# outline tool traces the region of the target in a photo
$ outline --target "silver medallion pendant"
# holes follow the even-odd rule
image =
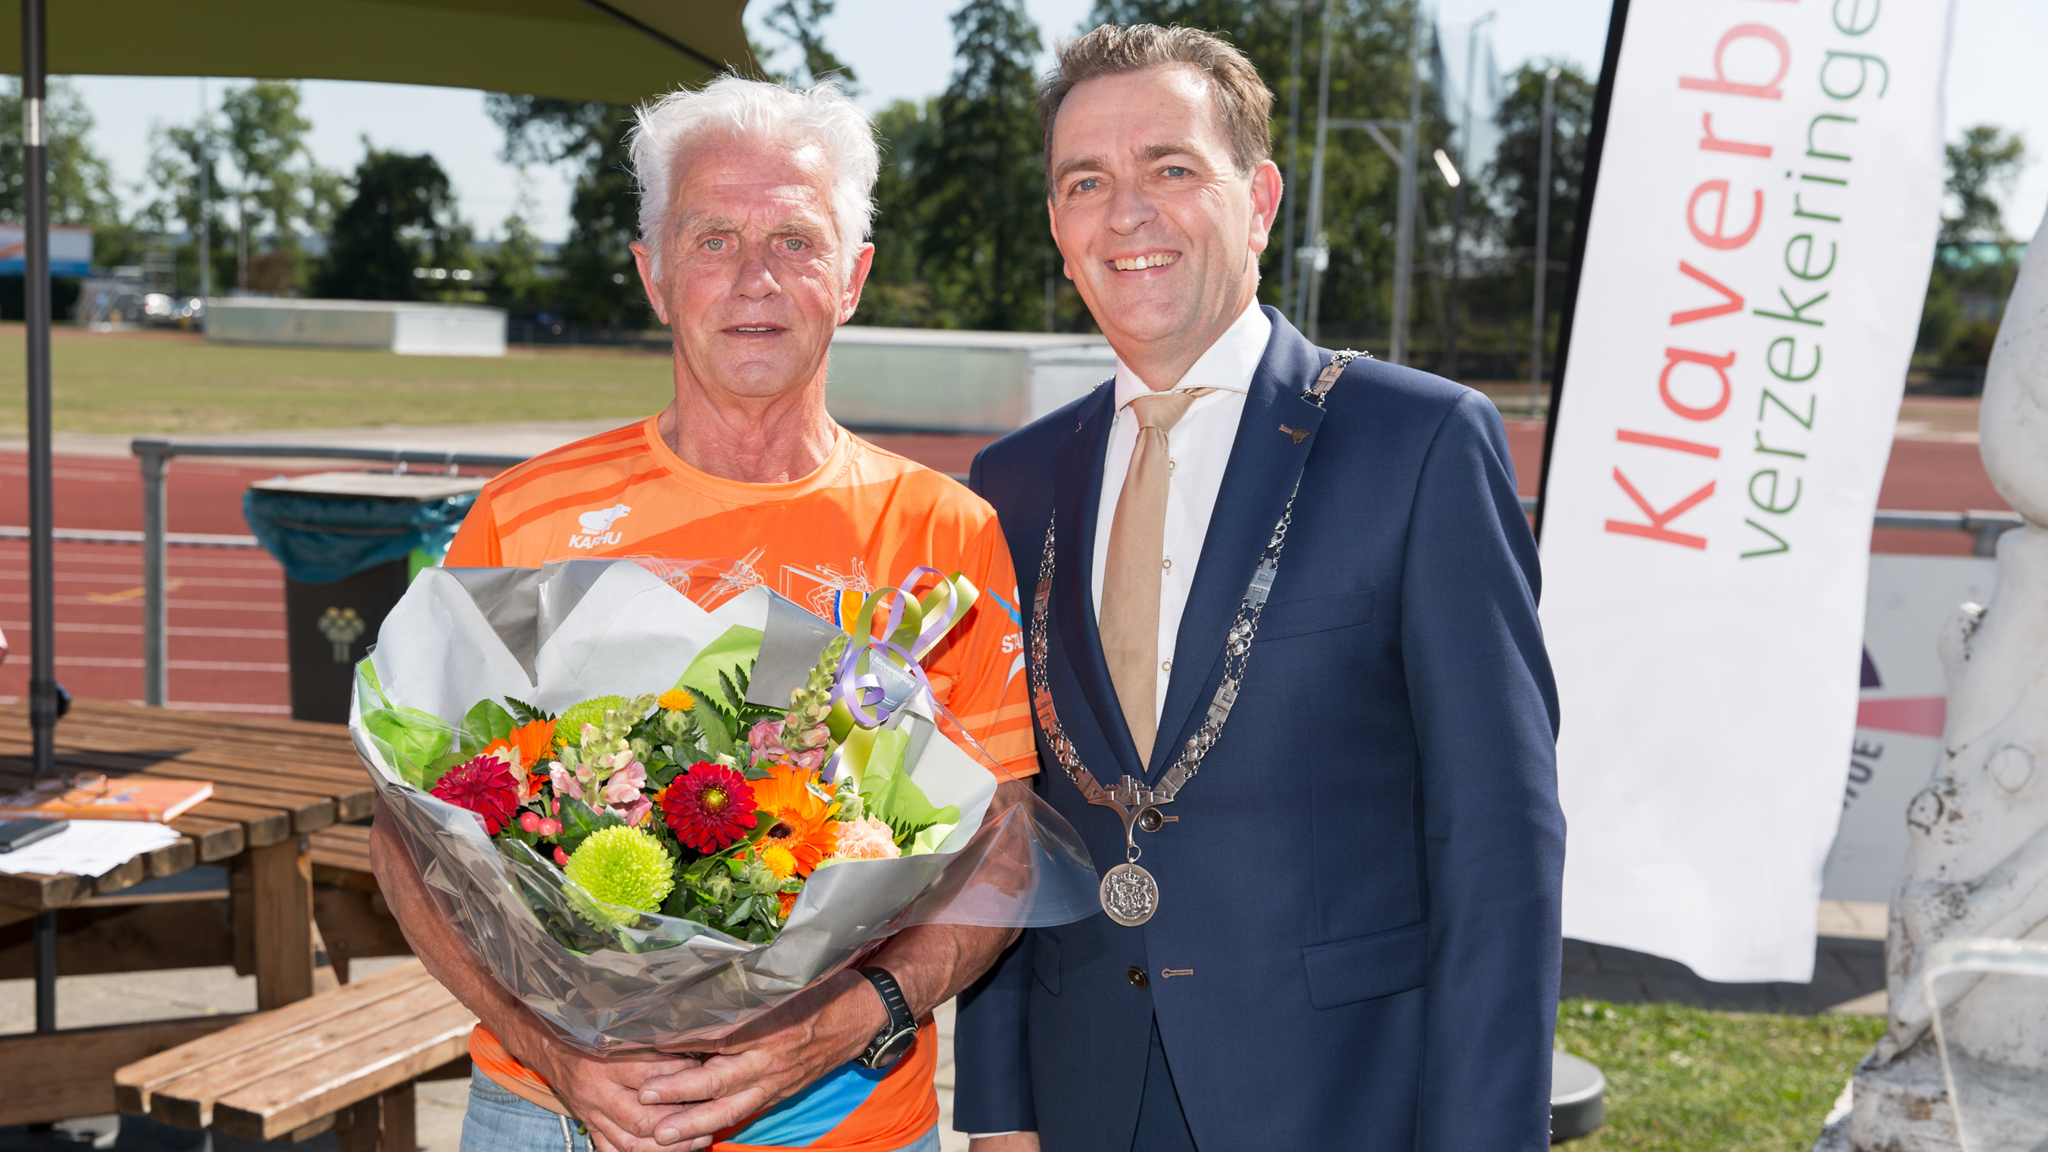
[[[1157,910],[1159,895],[1155,880],[1149,872],[1134,862],[1115,865],[1105,874],[1100,887],[1100,899],[1103,909],[1111,919],[1124,926],[1138,926],[1148,921]]]

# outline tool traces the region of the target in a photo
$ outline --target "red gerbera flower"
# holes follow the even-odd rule
[[[512,821],[519,799],[520,785],[507,761],[492,753],[486,753],[448,771],[431,790],[432,795],[475,813],[483,819],[488,834],[495,835]]]
[[[711,762],[698,762],[676,778],[661,792],[660,803],[666,822],[681,842],[704,854],[715,853],[741,839],[756,824],[754,792],[749,782],[737,771]]]

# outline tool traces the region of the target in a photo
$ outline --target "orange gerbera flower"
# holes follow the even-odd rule
[[[482,750],[483,755],[505,750],[516,756],[515,772],[527,776],[522,791],[522,800],[537,795],[546,780],[545,774],[538,771],[542,757],[552,749],[555,723],[551,720],[538,720],[520,726],[514,729],[508,738],[501,738],[493,741]]]
[[[516,727],[508,737],[494,740],[482,751],[486,754],[508,748],[516,751],[518,758],[518,767],[530,771],[534,768],[543,755],[552,748],[555,722],[551,720],[538,720]]]
[[[836,852],[838,826],[831,803],[810,789],[811,772],[792,765],[770,764],[767,778],[751,781],[756,809],[770,813],[775,823],[750,849],[777,878],[807,877],[822,860]]]
[[[781,819],[795,819],[802,822],[815,822],[825,815],[830,801],[812,789],[815,773],[786,763],[771,762],[765,765],[768,776],[751,782],[756,809],[774,814]]]
[[[666,711],[690,711],[694,706],[696,701],[693,695],[685,690],[678,688],[662,693],[657,700],[657,707]]]

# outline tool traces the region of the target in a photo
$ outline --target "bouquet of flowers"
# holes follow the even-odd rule
[[[920,599],[890,588],[866,597],[846,630],[758,587],[708,612],[684,594],[695,566],[628,561],[569,561],[538,569],[426,570],[385,622],[376,651],[360,665],[351,729],[430,891],[500,981],[584,1047],[664,1046],[725,1031],[855,960],[880,939],[915,922],[1024,926],[1068,922],[1093,910],[1095,874],[1071,829],[1036,798],[991,811],[1001,770],[933,700],[919,663],[959,621],[977,595],[968,581],[920,568],[909,585],[934,584]]]

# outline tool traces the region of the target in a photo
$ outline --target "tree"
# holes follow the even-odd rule
[[[170,232],[175,221],[192,239],[175,252],[178,291],[199,291],[198,240],[204,220],[211,245],[210,287],[230,285],[235,269],[235,246],[225,207],[229,196],[221,178],[218,145],[212,142],[204,119],[199,124],[153,128],[152,151],[146,169],[146,183],[155,190],[155,197],[138,211],[138,219],[160,234]],[[200,180],[202,163],[205,167],[206,180]],[[205,206],[201,205],[202,183],[205,190]]]
[[[800,56],[799,67],[775,77],[786,82],[813,85],[828,78],[838,78],[843,89],[850,94],[859,91],[854,71],[829,50],[822,37],[821,25],[836,9],[836,0],[780,0],[763,18],[766,26],[789,42]]]
[[[552,281],[544,272],[545,256],[542,242],[531,230],[526,218],[529,207],[522,195],[521,205],[504,221],[502,237],[487,260],[486,298],[492,304],[519,315],[530,316],[544,309],[549,297]]]
[[[1507,281],[1499,286],[1505,308],[1519,307],[1524,318],[1532,305],[1533,278],[1529,273],[1535,253],[1545,72],[1554,64],[1559,70],[1555,93],[1547,248],[1549,287],[1545,297],[1546,342],[1565,301],[1563,269],[1571,254],[1596,84],[1574,66],[1562,61],[1529,61],[1511,73],[1494,121],[1502,134],[1495,157],[1482,176],[1496,212],[1490,228],[1492,243],[1506,257]]]
[[[1981,124],[1966,128],[1961,139],[1944,146],[1947,165],[1945,190],[1958,210],[1943,215],[1941,238],[1942,244],[1988,243],[2003,244],[2011,240],[2003,222],[2000,198],[2010,194],[2027,160],[2025,144],[2019,134],[2006,132],[1993,125]]]
[[[1298,132],[1300,151],[1282,205],[1294,204],[1297,246],[1309,245],[1306,216],[1321,26],[1326,9],[1333,26],[1329,115],[1335,119],[1405,119],[1408,112],[1410,33],[1430,34],[1426,16],[1412,0],[1304,0],[1301,124],[1287,121],[1293,5],[1242,0],[1097,0],[1089,23],[1149,23],[1202,28],[1230,42],[1246,54],[1274,93],[1274,160],[1288,171],[1287,141]],[[1319,288],[1320,334],[1326,343],[1350,341],[1363,348],[1385,340],[1390,322],[1399,167],[1361,131],[1330,131],[1326,148],[1323,228],[1329,247],[1329,265]],[[1434,148],[1447,145],[1451,129],[1426,73],[1419,154],[1422,161],[1410,347],[1425,347],[1438,318],[1434,292],[1427,291],[1433,247],[1448,246],[1449,190],[1434,176],[1428,158]],[[1284,225],[1277,222],[1262,262],[1261,300],[1285,308],[1279,294]],[[1486,298],[1482,286],[1467,278],[1467,296],[1476,306]]]
[[[874,117],[882,158],[875,191],[874,256],[854,324],[923,327],[931,322],[934,293],[922,274],[922,255],[930,212],[918,192],[918,157],[927,154],[936,123],[932,100],[920,104],[898,99]]]
[[[431,155],[411,155],[368,148],[352,179],[353,197],[335,218],[327,257],[317,283],[320,296],[381,300],[443,299],[458,294],[471,278],[452,279],[446,273],[472,271],[469,230],[460,222],[448,177]]]
[[[237,284],[250,288],[250,269],[257,229],[267,228],[270,250],[284,255],[294,283],[302,256],[298,239],[302,229],[310,234],[325,231],[344,192],[340,177],[315,165],[304,143],[312,124],[300,113],[301,96],[296,82],[257,81],[226,93],[221,110],[226,126],[219,143],[236,176],[229,197],[234,206],[238,257]]]
[[[100,227],[118,224],[118,210],[108,166],[87,141],[95,122],[72,85],[62,78],[52,78],[46,88],[45,115],[48,155],[48,197],[51,223]],[[24,216],[22,154],[22,112],[19,80],[11,77],[0,90],[0,219],[20,221]]]
[[[616,328],[643,328],[653,324],[653,314],[639,283],[629,246],[637,236],[639,197],[630,174],[625,140],[634,110],[625,105],[495,93],[487,97],[487,111],[507,135],[501,154],[508,163],[580,163],[584,167],[576,182],[571,205],[571,232],[558,257],[560,305],[566,318]]]
[[[933,102],[933,125],[912,154],[918,196],[928,213],[919,255],[949,322],[968,327],[1017,330],[1040,327],[1043,321],[1042,285],[1049,240],[1043,189],[1042,146],[1035,110],[1034,63],[1042,43],[1020,0],[968,0],[952,17],[956,38],[956,69],[947,90]]]
[[[2021,136],[1982,123],[1965,129],[1961,137],[1945,147],[1947,170],[1945,188],[1952,210],[1944,212],[1919,331],[1917,359],[1921,366],[1949,379],[1944,388],[1970,390],[1981,388],[1981,368],[1986,363],[2016,276],[2023,248],[2006,230],[1999,200],[2009,193],[2029,159]]]

